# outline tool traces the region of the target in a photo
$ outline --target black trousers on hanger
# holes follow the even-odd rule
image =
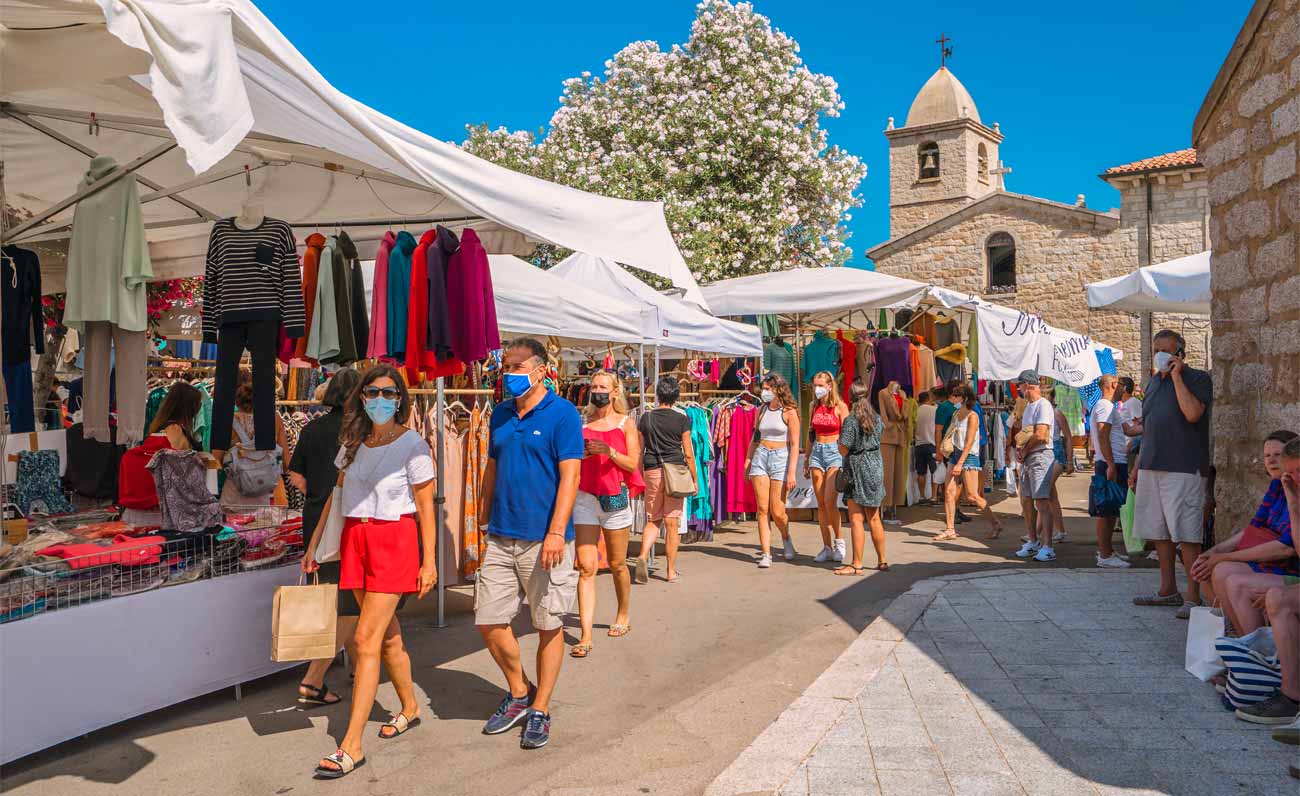
[[[276,349],[280,322],[268,320],[229,322],[222,325],[218,336],[212,419],[211,446],[213,450],[229,450],[231,443],[235,391],[238,381],[238,369],[244,351],[249,350],[252,366],[253,406],[256,450],[272,450],[276,447],[275,414]]]

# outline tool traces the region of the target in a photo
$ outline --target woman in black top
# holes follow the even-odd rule
[[[361,381],[360,374],[351,368],[342,368],[328,382],[322,402],[329,410],[306,425],[301,432],[289,466],[290,483],[306,496],[302,515],[304,532],[310,536],[337,481],[338,471],[334,464],[337,452],[347,399]],[[333,658],[311,661],[299,687],[299,703],[312,707],[334,704],[341,699],[324,684],[324,678]],[[336,647],[343,643],[349,647],[348,658],[350,663],[357,659],[351,647],[360,610],[352,590],[339,590]],[[321,563],[318,571],[321,582],[338,584],[340,576],[340,562]]]
[[[646,487],[645,496],[646,520],[640,554],[633,564],[633,578],[640,584],[648,581],[647,560],[657,539],[659,522],[665,524],[666,572],[665,577],[668,582],[675,582],[677,577],[676,562],[678,543],[678,526],[683,513],[684,498],[669,496],[664,471],[664,464],[685,465],[695,481],[696,467],[691,440],[691,425],[688,416],[674,408],[681,392],[676,377],[665,376],[656,385],[657,408],[642,416],[637,425],[641,436],[643,475]]]

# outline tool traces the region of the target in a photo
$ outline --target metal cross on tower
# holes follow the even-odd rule
[[[952,47],[948,45],[953,41],[941,32],[941,38],[935,42],[941,44],[941,68],[946,66],[946,58],[952,57]]]

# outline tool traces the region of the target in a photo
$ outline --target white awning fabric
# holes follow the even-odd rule
[[[675,349],[690,350],[734,356],[761,356],[763,347],[761,333],[757,326],[719,319],[669,296],[663,295],[609,259],[576,252],[546,272],[551,275],[561,278],[576,286],[590,288],[603,295],[617,298],[628,303],[647,307],[651,329],[647,330],[646,344]]]
[[[606,257],[666,277],[693,303],[703,306],[703,298],[670,233],[660,203],[612,199],[551,183],[496,166],[404,125],[348,97],[330,85],[249,0],[0,0],[0,147],[5,163],[6,202],[36,215],[74,193],[92,155],[112,155],[124,166],[142,155],[150,159],[137,170],[157,278],[201,274],[210,221],[235,215],[250,196],[267,214],[302,226],[303,234],[345,225],[367,259],[390,224],[474,226],[491,250],[525,253],[540,240]],[[60,236],[66,237],[73,210],[70,206],[14,240],[37,248],[50,277],[62,271]],[[53,291],[61,280],[47,278]]]
[[[1210,262],[1212,253],[1207,250],[1199,253],[1140,268],[1126,275],[1088,284],[1086,290],[1089,307],[1096,310],[1111,310],[1131,312],[1164,312],[1194,315],[1209,315],[1211,296]]]
[[[719,316],[767,315],[801,316],[802,320],[811,324],[833,323],[852,310],[912,306],[923,297],[928,287],[923,283],[866,270],[842,267],[792,269],[730,279],[705,286],[703,292],[709,311]]]
[[[542,337],[558,337],[566,344],[601,342],[639,344],[644,338],[644,324],[649,320],[643,307],[558,277],[512,255],[489,255],[497,313],[498,326],[504,336],[525,334]]]

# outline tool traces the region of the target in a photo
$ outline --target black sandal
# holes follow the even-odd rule
[[[319,688],[305,683],[300,683],[299,688],[314,692],[314,696],[304,696],[299,692],[298,703],[309,708],[334,705],[342,701],[342,697],[338,694],[331,691],[324,682]]]

